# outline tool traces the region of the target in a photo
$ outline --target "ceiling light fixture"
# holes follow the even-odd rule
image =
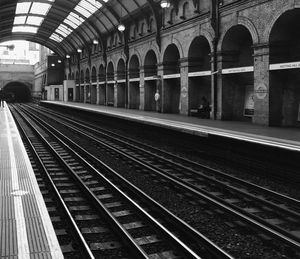
[[[81,49],[77,49],[77,52],[80,53],[83,51]]]
[[[94,46],[95,45],[99,44],[99,41],[95,39],[93,41]]]
[[[120,32],[121,32],[125,31],[126,27],[125,26],[121,21],[122,17],[122,5],[120,5],[121,9],[120,21],[117,27]]]
[[[125,25],[121,23],[118,25],[118,30],[121,32],[125,31]]]
[[[162,0],[160,4],[161,7],[164,8],[169,8],[170,7],[170,3],[169,0]]]
[[[70,55],[67,54],[66,57],[68,60],[70,57]]]

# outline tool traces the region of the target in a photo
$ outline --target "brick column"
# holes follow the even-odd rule
[[[188,59],[186,58],[184,58],[180,60],[180,85],[181,89],[180,90],[180,108],[179,113],[181,114],[188,115],[189,106],[188,99],[189,99],[188,94]]]
[[[158,78],[156,82],[156,86],[159,91],[160,96],[160,100],[158,101],[156,107],[157,105],[156,110],[163,113],[165,110],[164,106],[165,102],[164,100],[165,96],[164,84],[163,75],[164,74],[163,69],[163,63],[159,63],[158,65],[157,63],[157,74]]]
[[[140,67],[140,83],[139,87],[140,95],[140,103],[139,108],[140,110],[144,110],[145,104],[145,94],[144,79],[144,75],[145,75],[144,71],[144,67]]]
[[[96,92],[96,104],[99,105],[100,101],[100,91],[99,86],[100,88],[99,83],[99,78],[97,75],[97,79]]]
[[[269,125],[269,107],[270,103],[269,90],[270,90],[269,85],[269,46],[266,44],[262,44],[254,46],[254,110],[253,123],[265,125]]]

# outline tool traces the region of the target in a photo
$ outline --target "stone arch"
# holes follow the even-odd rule
[[[172,38],[171,42],[169,44],[165,45],[164,50],[163,48],[161,58],[160,62],[163,62],[163,57],[164,57],[166,50],[171,44],[174,44],[177,48],[179,52],[179,59],[183,58],[184,53],[183,48],[179,40],[175,38]]]
[[[88,83],[90,79],[90,72],[89,68],[86,68],[85,73],[85,81]]]
[[[139,73],[141,64],[140,59],[137,54],[133,54],[130,58],[128,68],[129,66],[129,76],[130,78],[134,78],[139,77]]]
[[[252,40],[253,44],[257,44],[259,42],[259,38],[257,30],[253,23],[252,24],[251,20],[243,16],[239,16],[236,20],[230,23],[223,32],[220,38],[218,43],[217,50],[220,51],[222,47],[225,35],[226,35],[229,30],[233,27],[237,25],[241,25],[245,27],[249,32],[252,38]]]
[[[129,61],[128,64],[130,64],[131,60],[134,56],[137,56],[138,60],[138,61],[141,67],[142,61],[142,59],[140,54],[139,51],[135,50],[134,53],[131,54],[128,61]]]
[[[204,28],[203,26],[200,27],[200,31],[199,36],[203,36],[207,39],[210,46],[211,52],[213,51],[213,40],[215,36],[215,33],[211,26],[210,27],[210,24],[208,28]]]
[[[276,22],[282,15],[288,11],[295,9],[300,9],[298,8],[294,8],[294,6],[290,6],[286,5],[281,8],[276,9],[276,10],[271,17],[270,21],[267,23],[268,25],[265,30],[263,34],[262,42],[269,42],[270,35],[273,28]]]
[[[155,54],[157,59],[157,62],[159,62],[160,53],[158,49],[157,45],[152,45],[147,48],[143,49],[142,53],[141,62],[142,60],[141,65],[144,65],[145,63],[145,59],[147,54],[150,50],[154,51]]]
[[[97,80],[97,73],[96,68],[94,65],[92,68],[92,74],[91,78],[92,82],[96,82]]]
[[[125,79],[126,74],[126,70],[125,61],[122,57],[118,60],[117,65],[117,79]]]

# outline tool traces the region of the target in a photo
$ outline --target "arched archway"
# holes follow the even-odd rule
[[[104,65],[102,63],[99,67],[98,78],[99,76],[99,104],[101,105],[105,105],[106,101],[106,89],[105,80],[106,78]]]
[[[81,70],[80,75],[80,102],[84,102],[85,97],[84,82],[84,78],[85,80],[84,76],[84,72],[85,71]]]
[[[76,87],[76,92],[75,90],[76,97],[76,101],[80,101],[80,76],[79,71],[76,71],[75,79]]]
[[[97,74],[95,66],[92,67],[91,80],[91,104],[96,104],[97,102]]]
[[[221,93],[222,107],[222,119],[230,120],[251,121],[254,114],[254,81],[253,66],[254,62],[252,45],[254,45],[250,31],[244,25],[235,25],[228,30],[223,38],[221,50],[222,54],[222,89]]]
[[[202,98],[205,97],[210,104],[212,99],[211,92],[211,59],[210,55],[211,51],[209,43],[207,39],[203,36],[198,36],[192,41],[188,51],[188,70],[189,74],[188,87],[188,103],[189,111],[190,115],[196,115],[202,118],[209,118],[210,114],[208,109],[203,110],[200,106],[202,105]]]
[[[154,97],[155,93],[158,88],[159,84],[159,81],[155,78],[157,75],[157,58],[155,53],[153,50],[149,50],[145,56],[144,67],[145,78],[144,79],[144,108],[145,110],[154,111],[156,110],[156,105]]]
[[[288,10],[280,16],[275,23],[271,31],[269,41],[270,50],[269,59],[270,63],[269,100],[269,121],[270,125],[299,126],[300,116],[300,73],[300,24],[300,9]]]
[[[181,92],[180,85],[181,87],[180,78],[180,67],[179,62],[180,56],[178,48],[175,44],[170,44],[166,49],[164,53],[163,60],[163,71],[164,75],[163,78],[163,82],[161,94],[161,107],[163,112],[172,113],[179,113],[180,109],[180,90]]]
[[[121,59],[119,59],[117,66],[117,96],[116,103],[117,107],[122,107],[124,108],[126,104],[126,94],[127,90],[126,83],[126,73],[125,62],[122,57]]]
[[[135,109],[139,109],[140,101],[140,66],[138,57],[135,55],[133,55],[130,60],[129,63],[129,108]]]
[[[90,72],[89,68],[86,68],[85,75],[85,97],[84,102],[87,103],[91,103],[91,92],[90,77]]]
[[[26,85],[25,83],[19,82],[9,82],[3,87],[3,91],[4,91],[6,97],[5,97],[8,102],[13,102],[11,101],[20,102],[27,102],[31,101],[31,91],[30,86]]]
[[[112,62],[111,61],[108,63],[107,70],[107,105],[112,106],[114,106],[115,95],[114,90],[114,67]]]

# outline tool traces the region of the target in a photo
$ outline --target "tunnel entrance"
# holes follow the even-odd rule
[[[6,96],[6,100],[9,102],[30,102],[31,100],[31,91],[29,87],[25,84],[21,82],[11,82],[9,83],[3,87],[3,90]]]

